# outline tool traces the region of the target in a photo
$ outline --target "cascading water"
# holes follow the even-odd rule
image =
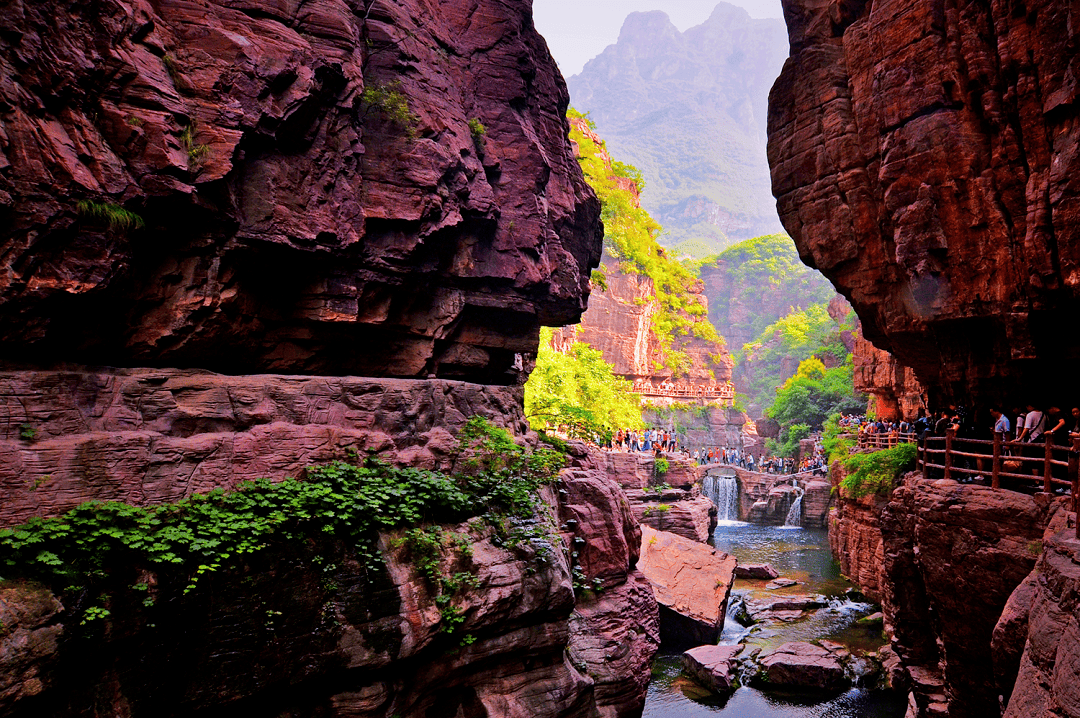
[[[725,475],[717,476],[707,475],[702,481],[702,492],[717,508],[717,518],[719,522],[739,522],[739,501],[737,477]]]
[[[793,502],[786,517],[785,522],[782,528],[802,528],[802,503],[804,492],[797,484],[797,480],[793,480],[793,486],[797,494],[796,498]]]

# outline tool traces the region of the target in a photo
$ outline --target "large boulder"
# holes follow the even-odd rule
[[[653,585],[660,608],[661,634],[665,643],[678,646],[716,643],[723,628],[736,562],[734,557],[709,546],[669,533],[643,526],[641,555],[637,566]]]
[[[737,685],[737,664],[736,657],[744,647],[740,645],[729,646],[711,645],[704,645],[685,651],[682,655],[683,670],[703,686],[716,693],[723,694],[730,693]]]
[[[674,533],[694,541],[705,542],[709,539],[716,524],[717,508],[695,488],[689,489],[670,489],[662,492],[634,490],[628,490],[627,495],[636,518],[640,523],[648,525],[657,530]]]
[[[762,670],[762,676],[770,685],[805,688],[832,691],[851,685],[839,656],[825,648],[804,642],[788,642],[758,657]]]

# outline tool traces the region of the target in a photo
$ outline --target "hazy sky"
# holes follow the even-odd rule
[[[602,52],[605,47],[616,42],[622,23],[628,14],[635,11],[664,10],[680,32],[704,22],[717,4],[717,0],[534,0],[534,15],[536,28],[545,38],[554,57],[567,78],[581,71],[586,62]],[[744,7],[753,18],[782,18],[780,0],[728,0],[729,4]]]

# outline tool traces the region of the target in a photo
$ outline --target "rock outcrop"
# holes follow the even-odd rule
[[[715,693],[725,695],[731,692],[737,685],[737,664],[736,657],[744,648],[740,645],[705,645],[688,650],[682,654],[682,663],[684,671],[700,684]]]
[[[880,518],[884,558],[882,601],[893,646],[910,673],[923,669],[929,676],[940,675],[940,686],[916,693],[922,711],[928,710],[934,695],[943,695],[951,718],[975,718],[999,714],[998,691],[991,644],[996,626],[1013,591],[1025,580],[1041,553],[1043,532],[1062,505],[1056,500],[950,481],[926,481],[911,473],[893,493]]]
[[[0,247],[0,359],[48,365],[60,361],[117,366],[197,367],[228,372],[466,378],[491,383],[514,383],[528,354],[536,352],[538,326],[574,323],[585,309],[590,271],[600,259],[599,204],[586,184],[567,139],[567,91],[523,0],[427,9],[415,2],[284,4],[109,1],[89,6],[15,3],[0,18],[5,40],[0,50]]]
[[[644,490],[628,490],[627,494],[636,520],[657,530],[673,533],[693,541],[706,542],[712,534],[717,522],[717,509],[710,500],[702,495],[696,486],[689,489],[670,489],[658,491]]]
[[[829,483],[817,477],[798,477],[799,489],[794,488],[791,476],[754,472],[735,467],[739,484],[740,518],[748,522],[782,525],[799,492],[803,491],[802,522],[803,527],[825,527],[832,498]]]
[[[1006,666],[1018,659],[1018,674],[1010,694],[1004,693],[1008,701],[1005,718],[1044,718],[1080,715],[1080,651],[1080,542],[1076,538],[1075,527],[1047,535],[1045,549],[1028,581],[1020,586],[1009,601],[1012,611],[1006,610],[995,634],[995,660],[1005,659]],[[1015,647],[1022,647],[1022,656],[1015,655]],[[1014,631],[1020,633],[1020,642],[1015,641]]]
[[[926,393],[911,369],[901,364],[892,354],[876,347],[862,336],[861,330],[855,338],[853,357],[853,383],[856,390],[870,395],[875,417],[896,421],[906,419],[911,422],[917,417],[919,409],[927,410]]]
[[[1039,0],[1019,6],[963,0],[947,7],[914,1],[826,3],[783,0],[792,53],[770,95],[768,153],[779,214],[805,262],[823,272],[858,311],[866,338],[913,370],[935,403],[948,399],[1004,400],[1021,404],[1036,396],[1061,396],[1060,378],[1069,374],[1079,340],[1066,330],[1080,305],[1079,156],[1076,152],[1077,9],[1067,3]]]
[[[805,642],[788,642],[759,657],[763,675],[770,685],[789,687],[798,687],[829,691],[841,689],[850,685],[844,667],[838,655],[826,648]]]
[[[666,646],[694,646],[708,643],[715,644],[722,630],[737,561],[734,557],[703,544],[669,533],[643,526],[641,554],[638,567],[653,585],[660,608],[661,635]]]

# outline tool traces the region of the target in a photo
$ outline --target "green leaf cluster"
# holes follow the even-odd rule
[[[360,97],[365,114],[372,110],[378,112],[384,119],[397,125],[404,131],[409,139],[415,138],[416,132],[416,126],[419,122],[419,117],[412,112],[408,103],[408,99],[402,91],[402,84],[400,80],[382,83],[374,83],[366,87]],[[482,128],[486,130],[477,118],[475,130],[472,122],[469,123],[470,131],[475,135]]]
[[[657,302],[657,309],[652,318],[652,330],[664,349],[665,365],[675,373],[685,372],[689,367],[689,360],[677,339],[681,337],[695,337],[717,343],[724,342],[707,316],[708,310],[697,295],[698,281],[694,274],[679,262],[669,257],[657,240],[662,230],[661,226],[639,205],[637,195],[619,184],[618,177],[630,179],[640,191],[645,186],[641,171],[625,163],[610,160],[606,148],[571,125],[570,139],[578,145],[578,159],[586,179],[601,202],[605,230],[604,247],[608,256],[619,261],[622,272],[643,274],[651,279]],[[567,117],[581,117],[580,113],[570,110]]]
[[[830,355],[840,362],[847,360],[848,352],[841,340],[841,332],[855,328],[847,323],[839,324],[829,315],[825,302],[810,305],[804,309],[795,310],[767,326],[753,341],[745,344],[733,355],[747,377],[748,390],[754,402],[766,407],[772,405],[785,362],[800,362],[814,356]]]
[[[830,414],[860,411],[866,399],[856,394],[853,387],[853,366],[850,358],[842,365],[828,370],[818,358],[812,357],[800,363],[795,375],[791,377],[777,390],[776,399],[767,414],[783,426],[805,424],[815,430],[821,429]]]
[[[885,497],[889,494],[899,478],[904,472],[914,469],[917,449],[915,444],[902,443],[892,448],[868,453],[854,453],[844,460],[846,475],[840,484],[841,494],[848,498],[859,498],[876,493]]]
[[[288,478],[277,483],[264,479],[242,483],[234,491],[216,490],[160,506],[140,507],[118,502],[87,502],[56,518],[35,518],[16,528],[0,530],[0,569],[4,577],[37,580],[65,598],[65,604],[85,606],[87,598],[131,589],[132,576],[139,571],[152,572],[162,590],[186,593],[196,589],[204,574],[241,568],[245,557],[276,546],[328,539],[343,541],[367,569],[375,569],[382,560],[375,543],[379,532],[434,523],[459,522],[479,515],[501,530],[516,523],[534,528],[524,539],[544,545],[546,527],[536,519],[539,487],[552,481],[565,463],[565,455],[545,446],[530,451],[514,443],[512,435],[474,416],[460,432],[453,473],[393,467],[372,458],[360,465],[337,461],[308,468],[304,478]],[[521,544],[521,531],[514,528],[504,529],[506,546]]]
[[[80,214],[93,220],[102,222],[112,229],[137,229],[144,227],[144,220],[137,214],[125,209],[119,205],[111,202],[102,202],[91,200],[82,200],[77,203],[76,208]]]
[[[525,410],[531,426],[538,431],[564,426],[571,437],[600,442],[605,440],[618,428],[643,428],[639,394],[632,392],[632,382],[613,374],[613,367],[604,360],[602,352],[582,342],[574,342],[567,353],[557,352],[552,347],[553,329],[542,328],[536,365],[525,386]]]
[[[828,462],[831,466],[834,461],[846,459],[857,443],[856,439],[843,438],[841,429],[839,425],[840,413],[833,413],[826,419],[822,439],[822,447]]]

